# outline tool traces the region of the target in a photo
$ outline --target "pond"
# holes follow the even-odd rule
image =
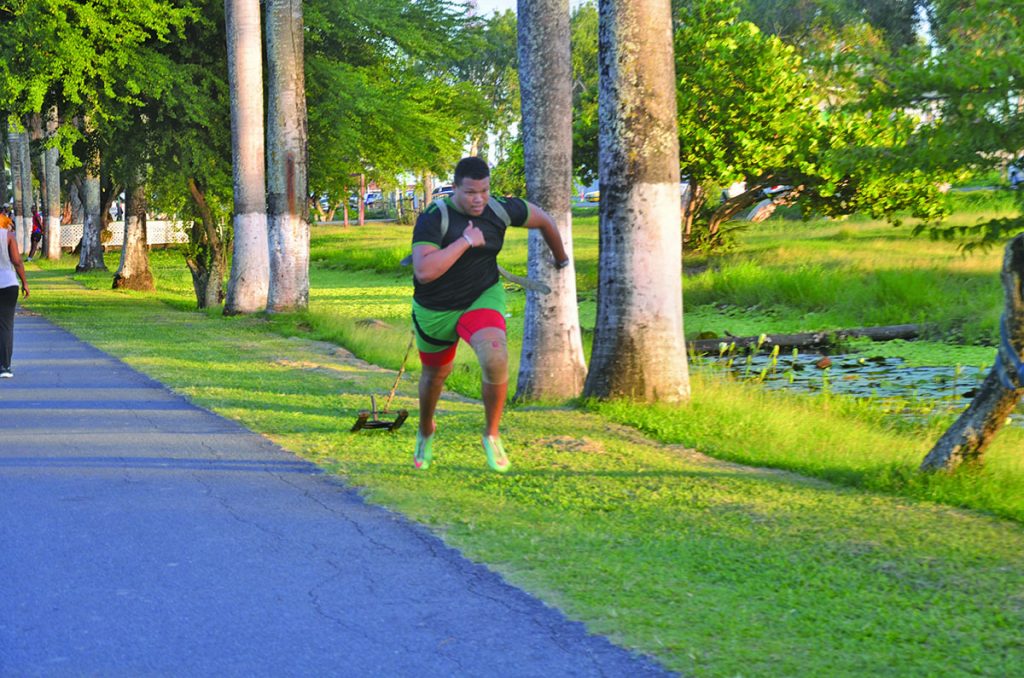
[[[852,353],[828,356],[817,353],[794,353],[780,355],[777,359],[766,353],[729,356],[705,356],[694,361],[696,369],[726,370],[739,380],[758,382],[770,389],[796,392],[841,394],[871,401],[887,412],[910,418],[921,418],[937,414],[956,413],[966,408],[991,366],[925,367],[908,365],[904,359]],[[1011,417],[1014,424],[1024,426],[1024,415],[1019,409]]]

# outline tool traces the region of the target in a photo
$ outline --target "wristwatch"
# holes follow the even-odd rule
[[[571,259],[567,258],[564,260],[556,263],[555,265],[557,269],[563,269],[567,267],[570,263],[570,260]]]

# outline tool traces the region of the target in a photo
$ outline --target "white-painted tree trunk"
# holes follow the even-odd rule
[[[22,133],[22,142],[20,146],[21,155],[20,166],[22,186],[22,203],[23,225],[21,232],[21,252],[26,255],[31,249],[31,239],[34,191],[32,179],[32,173],[31,145],[28,131]]]
[[[148,291],[154,289],[154,283],[148,260],[148,246],[146,232],[147,207],[146,184],[146,170],[139,167],[131,185],[127,186],[124,219],[124,232],[119,267],[113,278],[113,288],[140,290]]]
[[[301,0],[266,0],[266,46],[268,69],[267,161],[269,246],[270,252],[270,280],[267,311],[295,311],[307,308],[309,295],[309,245],[307,155],[307,122],[304,77],[303,17]]]
[[[572,126],[570,17],[568,0],[518,0],[518,48],[526,178],[528,199],[546,210],[555,221],[566,250],[572,260],[571,194],[572,190]],[[556,269],[550,251],[539,232],[532,231],[528,243],[528,276],[548,285],[552,293],[544,295],[528,290],[525,311],[523,340],[515,400],[529,400],[577,397],[582,390],[586,371],[578,314],[574,265],[562,270]]]
[[[265,310],[267,305],[270,272],[267,225],[262,54],[262,38],[259,0],[225,0],[229,84],[231,99],[231,121],[234,191],[233,229],[234,233],[232,266],[224,310],[225,314],[253,313]]]
[[[689,378],[683,331],[679,215],[679,156],[676,113],[675,80],[670,0],[600,0],[599,56],[600,72],[599,115],[600,140],[599,177],[601,190],[598,310],[590,367],[584,393],[592,398],[623,397],[645,401],[680,402],[689,399]]]
[[[6,176],[7,164],[7,155],[9,151],[8,134],[9,127],[7,117],[0,115],[0,177]],[[6,181],[0,181],[0,205],[7,205],[10,198]]]
[[[10,153],[10,168],[13,199],[13,210],[11,217],[16,231],[18,246],[22,248],[23,221],[22,180],[21,166],[22,158],[21,146],[22,142],[22,134],[12,128],[8,133],[8,146]]]
[[[36,153],[31,160],[37,173],[39,189],[38,194],[38,202],[33,203],[33,216],[36,209],[42,215],[46,212],[49,185],[47,179],[46,150],[43,146],[44,136],[41,114],[37,113],[31,117],[32,124],[31,139],[35,144]],[[46,223],[44,220],[41,225],[43,229],[42,238],[34,257],[42,257],[45,253]]]
[[[56,260],[60,258],[61,250],[60,246],[61,236],[61,210],[62,206],[60,188],[59,150],[54,147],[46,149],[45,154],[47,197],[46,211],[47,219],[44,241],[45,255],[47,259]],[[59,123],[57,108],[53,107],[49,112],[47,119],[47,136],[52,137],[56,134]]]

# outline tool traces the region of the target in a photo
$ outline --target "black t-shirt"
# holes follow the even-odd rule
[[[487,289],[499,280],[496,258],[503,246],[506,227],[503,221],[488,205],[480,217],[470,217],[458,210],[449,198],[445,198],[448,214],[448,229],[442,240],[441,233],[441,209],[433,203],[418,217],[413,233],[412,246],[431,245],[442,248],[461,238],[470,221],[484,233],[485,245],[467,250],[441,277],[429,283],[421,283],[414,278],[414,299],[423,307],[434,310],[455,310],[467,308]],[[507,211],[511,226],[523,226],[528,219],[529,208],[525,200],[517,198],[493,198]]]

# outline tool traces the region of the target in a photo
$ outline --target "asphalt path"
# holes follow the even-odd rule
[[[422,527],[384,509],[369,505],[340,481],[233,422],[196,407],[149,378],[37,316],[16,317],[14,379],[0,381],[0,676],[629,676],[666,674],[659,665],[610,643],[464,557]]]

